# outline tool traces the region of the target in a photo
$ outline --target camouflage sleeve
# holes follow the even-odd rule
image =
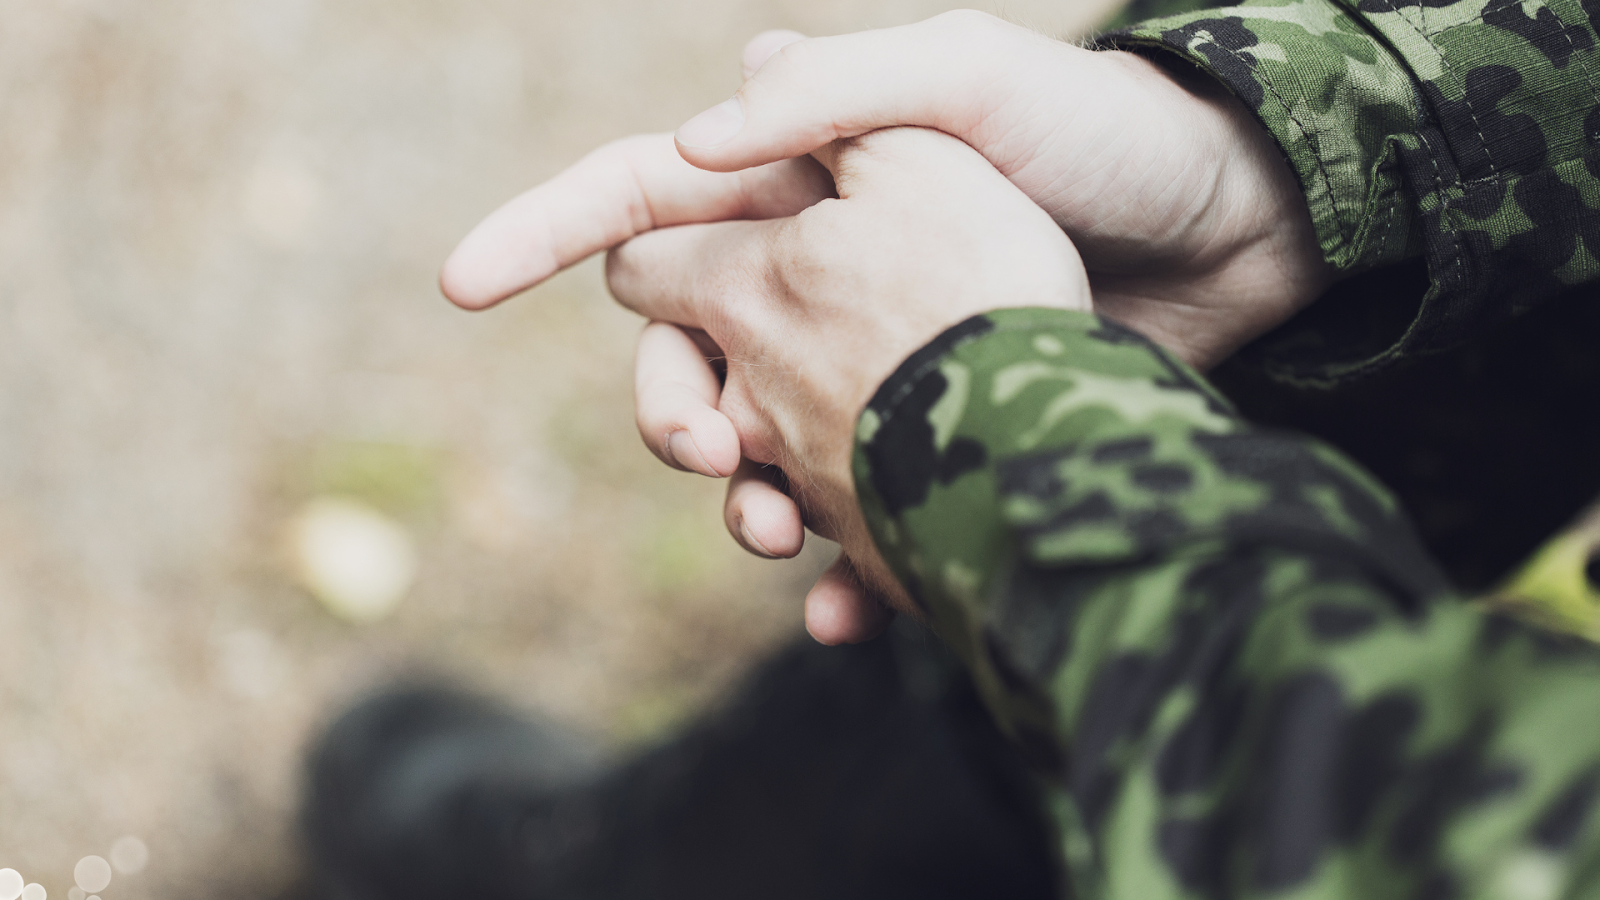
[[[1381,302],[1405,309],[1367,310],[1360,292],[1319,304],[1258,347],[1256,357],[1281,378],[1325,384],[1371,371],[1408,356],[1442,350],[1571,286],[1600,277],[1600,53],[1596,47],[1593,0],[1263,0],[1222,9],[1196,10],[1144,22],[1103,37],[1103,46],[1177,55],[1219,79],[1252,110],[1278,141],[1305,191],[1325,257],[1348,274],[1420,256],[1428,267],[1426,292],[1384,296]]]
[[[1600,896],[1600,821],[1600,648],[1536,632],[1451,598],[1392,501],[1364,472],[1314,440],[1249,427],[1201,378],[1137,334],[1086,314],[1019,308],[967,320],[912,357],[883,385],[861,417],[854,461],[858,492],[878,544],[937,632],[965,659],[997,720],[1025,749],[1045,776],[1067,876],[1063,896],[1135,900],[1275,896],[1388,900],[1546,900]]]

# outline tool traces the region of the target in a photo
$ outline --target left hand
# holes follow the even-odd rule
[[[783,219],[681,226],[642,233],[610,253],[606,271],[611,290],[620,302],[656,322],[702,331],[726,359],[726,378],[719,390],[700,349],[656,323],[643,337],[641,367],[669,354],[700,359],[700,396],[727,418],[748,461],[780,467],[807,526],[842,545],[842,559],[807,597],[806,622],[813,635],[825,643],[853,642],[874,636],[888,618],[863,602],[863,588],[904,612],[914,609],[878,555],[858,506],[850,465],[856,420],[873,392],[906,357],[950,326],[982,311],[1023,305],[1090,310],[1088,278],[1076,250],[1052,219],[971,148],[949,136],[922,129],[900,127],[837,142],[816,153],[833,176],[838,196]]]

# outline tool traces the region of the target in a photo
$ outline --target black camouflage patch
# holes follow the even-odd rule
[[[1361,12],[1370,13],[1403,13],[1403,7],[1440,8],[1448,7],[1464,0],[1420,0],[1414,3],[1409,0],[1402,6],[1396,4],[1395,0],[1361,0],[1357,7]]]
[[[1111,464],[1142,461],[1150,456],[1154,447],[1154,440],[1148,437],[1137,437],[1111,441],[1097,445],[1090,452],[1091,459],[1098,464]]]
[[[1240,16],[1200,19],[1179,28],[1163,32],[1161,36],[1163,43],[1175,48],[1187,48],[1192,45],[1237,96],[1253,110],[1259,110],[1265,99],[1264,90],[1253,74],[1255,63],[1253,57],[1240,51],[1256,46],[1260,41],[1248,28]],[[1196,45],[1195,38],[1204,38]]]
[[[1483,10],[1482,19],[1487,24],[1508,31],[1521,37],[1546,56],[1557,69],[1565,68],[1574,53],[1592,49],[1594,41],[1591,33],[1584,29],[1569,29],[1549,6],[1540,5],[1535,16],[1528,16],[1522,3],[1517,0],[1491,0]]]
[[[1158,851],[1176,879],[1184,887],[1208,897],[1227,896],[1226,885],[1239,829],[1237,809],[1228,807],[1213,814],[1198,818],[1174,818],[1163,820],[1158,827],[1157,838]]]
[[[1135,467],[1131,470],[1130,477],[1134,483],[1149,490],[1160,493],[1171,493],[1188,490],[1193,484],[1194,478],[1190,471],[1182,466],[1170,464],[1148,464]]]
[[[1456,878],[1448,872],[1435,870],[1428,873],[1423,879],[1414,896],[1414,900],[1456,900],[1460,895],[1460,890]]]
[[[1424,100],[1434,111],[1460,174],[1458,180],[1473,181],[1512,174],[1529,174],[1544,164],[1547,152],[1545,134],[1531,115],[1519,112],[1508,115],[1501,110],[1500,102],[1524,84],[1523,75],[1514,68],[1504,65],[1481,65],[1465,74],[1462,100],[1448,100],[1435,82],[1423,81],[1420,86]]]
[[[1045,683],[1063,662],[1067,649],[1066,640],[1080,604],[1093,587],[1094,579],[1078,571],[1021,565],[1006,572],[997,588],[997,598],[985,630],[985,638],[990,653],[1012,678],[1033,685]]]
[[[1549,851],[1560,852],[1570,848],[1577,839],[1600,797],[1600,770],[1591,769],[1575,778],[1542,813],[1534,825],[1531,836],[1535,843]]]
[[[1217,867],[1251,847],[1250,884],[1265,891],[1292,889],[1314,877],[1322,859],[1337,846],[1363,840],[1374,822],[1378,805],[1411,775],[1404,748],[1422,718],[1418,701],[1398,693],[1385,694],[1359,709],[1348,709],[1337,682],[1325,673],[1309,672],[1278,685],[1265,703],[1264,723],[1253,746],[1241,739],[1250,715],[1242,707],[1249,695],[1242,686],[1209,694],[1208,711],[1199,711],[1174,734],[1158,760],[1158,784],[1172,796],[1206,790],[1222,772],[1221,757],[1252,746],[1242,768],[1252,774],[1246,793],[1201,818],[1176,817],[1161,822],[1157,846],[1176,878],[1187,887],[1215,897],[1230,896]]]
[[[1100,667],[1086,695],[1070,752],[1069,789],[1091,834],[1098,832],[1122,782],[1120,769],[1111,763],[1111,751],[1119,741],[1145,731],[1158,703],[1174,680],[1174,673],[1156,659],[1144,654],[1126,654],[1109,660]]]
[[[941,454],[936,448],[933,427],[926,415],[948,390],[948,380],[936,368],[925,373],[901,395],[892,413],[884,413],[882,423],[876,435],[863,449],[871,465],[872,484],[890,515],[923,504],[934,482],[948,484],[964,473],[982,467],[988,458],[983,444],[964,437],[953,438]]]
[[[963,437],[953,438],[941,454],[935,448],[932,426],[926,416],[948,389],[948,380],[937,369],[938,361],[959,345],[993,331],[995,325],[988,317],[979,314],[953,326],[910,356],[875,393],[867,408],[880,416],[881,424],[877,435],[862,448],[871,465],[871,482],[891,517],[924,502],[933,483],[949,484],[964,473],[982,467],[987,459],[985,448],[979,443]]]
[[[1340,685],[1324,673],[1309,673],[1279,686],[1270,703],[1265,738],[1258,762],[1262,767],[1257,783],[1258,793],[1251,816],[1257,853],[1251,876],[1254,887],[1275,892],[1309,880],[1334,834],[1343,706]]]
[[[1478,787],[1496,767],[1486,759],[1486,747],[1495,727],[1486,713],[1464,731],[1458,739],[1415,762],[1407,771],[1406,786],[1410,795],[1396,819],[1388,841],[1389,851],[1401,862],[1415,865],[1437,857],[1439,842],[1446,824],[1464,808],[1487,800]]]
[[[1319,555],[1327,555],[1369,567],[1378,564],[1370,575],[1393,589],[1389,593],[1404,616],[1416,618],[1430,598],[1449,590],[1403,515],[1384,509],[1364,487],[1314,453],[1305,442],[1265,430],[1222,435],[1194,434],[1194,444],[1210,455],[1224,473],[1268,487],[1273,500],[1257,509],[1233,515],[1226,525],[1231,539],[1240,544],[1268,543],[1294,547]],[[1360,536],[1345,536],[1329,528],[1325,513],[1311,498],[1319,490],[1337,497],[1341,510],[1359,526]]]
[[[1325,603],[1313,606],[1307,613],[1307,622],[1310,632],[1319,640],[1332,643],[1352,639],[1368,632],[1378,624],[1379,617],[1375,610]]]

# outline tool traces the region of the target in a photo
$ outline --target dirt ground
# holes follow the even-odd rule
[[[915,21],[948,8],[939,0],[140,0],[0,0],[0,579],[0,862],[65,899],[76,860],[134,834],[150,847],[149,868],[113,879],[105,900],[276,897],[298,872],[291,824],[304,742],[345,702],[396,674],[420,668],[452,673],[622,748],[655,739],[717,696],[763,651],[801,632],[799,598],[830,552],[818,541],[795,563],[765,563],[743,556],[721,530],[719,485],[657,465],[632,431],[629,358],[638,323],[610,303],[592,261],[504,308],[473,316],[450,308],[434,290],[434,270],[458,238],[487,211],[603,141],[636,131],[670,130],[737,87],[739,47],[759,29],[781,26],[822,35]],[[285,550],[285,525],[313,496],[355,495],[402,524],[418,547],[419,577],[394,614],[367,626],[339,621],[299,586]],[[1020,0],[989,9],[1059,35],[1086,27],[1103,2]]]

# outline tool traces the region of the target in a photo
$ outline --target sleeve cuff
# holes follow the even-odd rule
[[[1276,140],[1303,187],[1325,258],[1342,271],[1355,272],[1396,262],[1416,253],[1415,210],[1403,189],[1397,158],[1396,136],[1415,130],[1421,106],[1413,81],[1402,60],[1343,9],[1324,0],[1301,0],[1196,11],[1152,20],[1104,36],[1099,43],[1108,48],[1176,55],[1220,81],[1255,114]]]
[[[1392,497],[1372,477],[1334,451],[1311,440],[1251,428],[1205,380],[1142,336],[1116,323],[1083,313],[1049,309],[995,311],[960,323],[910,358],[884,383],[860,417],[853,463],[858,498],[879,550],[941,635],[967,659],[983,653],[977,641],[1009,574],[1021,570],[1086,571],[1141,564],[1222,547],[1262,545],[1365,559],[1379,577],[1422,597],[1439,591],[1430,568],[1419,582],[1418,545]]]
[[[1600,108],[1594,72],[1600,71],[1600,42],[1588,8],[1575,0],[1549,0],[1532,6],[1495,0],[1463,0],[1441,6],[1398,4],[1391,0],[1261,0],[1223,9],[1190,12],[1144,22],[1102,38],[1103,47],[1172,55],[1200,68],[1240,97],[1274,136],[1302,184],[1326,260],[1348,274],[1388,267],[1374,274],[1407,289],[1372,291],[1370,283],[1346,283],[1245,354],[1278,381],[1325,387],[1367,375],[1409,358],[1447,350],[1600,275],[1600,171]],[[1426,264],[1426,277],[1419,287],[1410,274]],[[1397,272],[1389,264],[1418,258]]]
[[[959,650],[993,588],[992,581],[1016,555],[1042,551],[1049,538],[1030,543],[1028,492],[1008,482],[1028,478],[1018,460],[1051,457],[1094,440],[1100,463],[1123,470],[1128,478],[1152,478],[1151,499],[1162,494],[1160,465],[1141,475],[1140,460],[1121,460],[1118,441],[1148,442],[1151,434],[1227,433],[1240,425],[1230,405],[1201,378],[1140,334],[1089,314],[1049,309],[1012,309],[977,316],[954,327],[907,360],[881,387],[860,417],[853,463],[858,498],[880,551],[941,634]],[[1086,553],[1119,553],[1119,525],[1109,515],[1093,536],[1083,531]]]
[[[1073,618],[1094,595],[1116,608],[1134,583],[1171,597],[1185,573],[1260,551],[1334,561],[1396,588],[1408,616],[1444,589],[1390,496],[1365,473],[1320,443],[1249,427],[1202,378],[1143,337],[1113,322],[1082,313],[1043,309],[994,311],[959,324],[904,363],[882,386],[860,418],[853,463],[857,492],[879,550],[922,608],[931,628],[963,659],[995,720],[1045,772],[1061,772],[1059,703],[1052,685],[1067,647],[1093,647],[1099,638],[1075,639]]]

